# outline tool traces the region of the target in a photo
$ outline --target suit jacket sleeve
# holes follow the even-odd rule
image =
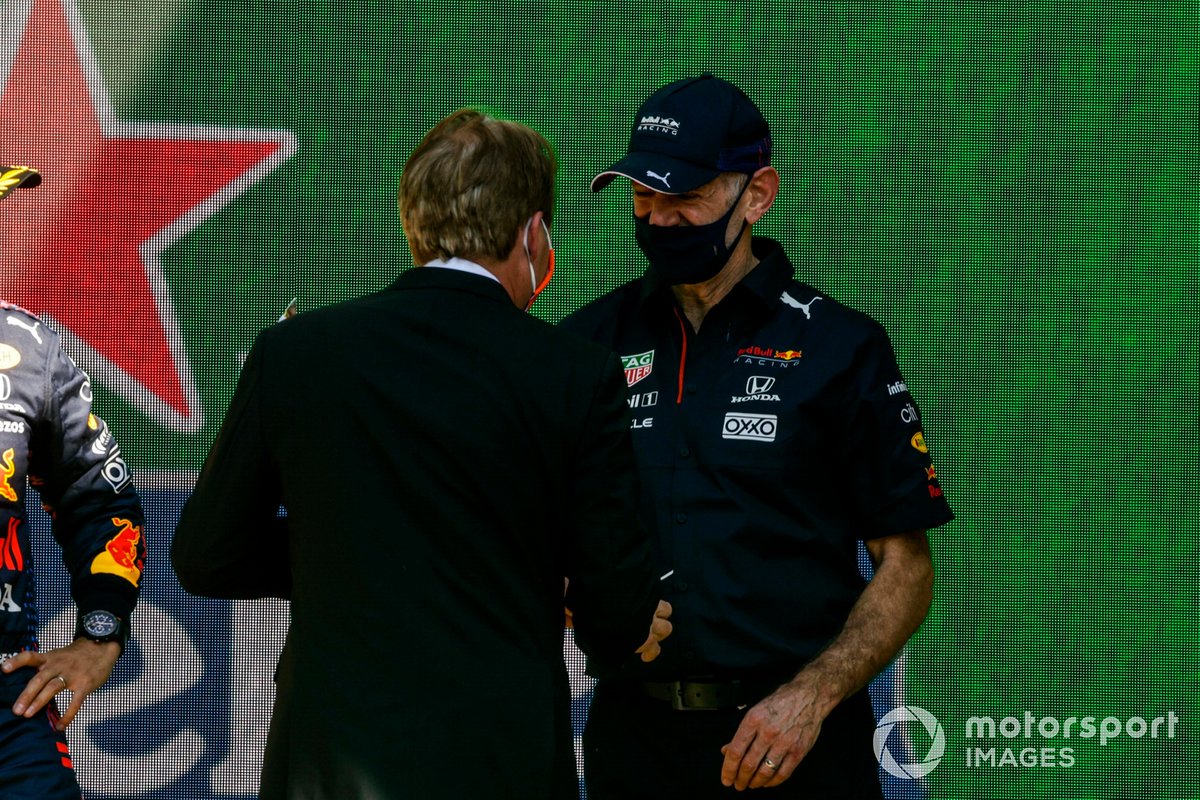
[[[264,431],[262,401],[268,331],[259,336],[243,368],[227,414],[199,476],[194,491],[182,510],[171,549],[172,562],[183,588],[196,595],[235,599],[271,597],[289,598],[290,577],[286,520],[278,516],[281,499],[280,482]]]
[[[616,356],[609,354],[578,438],[572,464],[568,508],[572,515],[574,532],[568,552],[568,607],[572,609],[577,644],[600,667],[616,667],[631,656],[647,637],[659,596],[648,535],[638,520],[636,465],[630,434],[623,374]]]

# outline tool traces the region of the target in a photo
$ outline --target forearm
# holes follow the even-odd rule
[[[924,619],[931,604],[934,572],[924,534],[911,534],[892,544],[878,564],[875,574],[854,605],[840,634],[796,676],[795,681],[818,687],[822,713],[827,714],[839,703],[864,687],[893,660]]]

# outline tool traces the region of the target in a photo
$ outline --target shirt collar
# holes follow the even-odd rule
[[[759,259],[759,264],[746,275],[739,285],[751,291],[765,307],[772,308],[780,301],[780,297],[794,276],[794,267],[783,248],[777,241],[764,237],[755,237],[752,241],[752,251],[755,257]]]
[[[489,278],[498,283],[500,282],[496,275],[482,266],[474,262],[464,259],[456,257],[452,257],[449,259],[435,259],[425,264],[424,267],[429,267],[447,269],[465,272]]]

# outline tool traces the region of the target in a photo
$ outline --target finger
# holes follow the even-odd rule
[[[733,786],[740,791],[750,786],[751,782],[765,771],[763,783],[770,777],[770,769],[764,767],[764,762],[768,753],[772,748],[775,738],[775,733],[769,729],[763,728],[755,722],[753,716],[747,715],[742,724],[753,729],[753,739],[745,749],[740,761],[734,765],[733,776]]]
[[[748,788],[751,782],[759,773],[763,766],[763,760],[767,751],[767,744],[759,737],[743,757],[736,770],[734,782],[734,788],[741,790]]]
[[[13,706],[13,712],[30,719],[45,707],[64,686],[62,681],[58,680],[57,675],[48,675],[44,672],[38,672],[30,681]]]
[[[40,652],[32,651],[23,651],[4,661],[0,668],[6,673],[10,673],[18,669],[26,667],[38,667],[46,661],[46,656]]]
[[[774,787],[781,784],[787,780],[798,766],[802,759],[790,757],[790,754],[785,754],[784,758],[779,764],[778,768],[774,772],[774,776],[762,785],[766,788]]]
[[[656,618],[652,625],[651,631],[653,636],[656,641],[660,641],[666,638],[672,632],[673,628],[672,624],[668,621],[664,619],[658,619]]]
[[[724,786],[733,786],[741,764],[755,737],[755,729],[743,720],[732,740],[722,748],[725,757],[722,765],[721,780]]]
[[[72,699],[66,711],[61,717],[56,727],[57,730],[64,731],[73,720],[80,709],[88,693],[81,691],[74,691],[72,697]]]
[[[661,648],[657,641],[652,641],[640,649],[640,657],[643,662],[649,663],[658,657],[661,652]]]
[[[655,613],[655,616],[665,620],[671,616],[673,609],[670,603],[664,600],[660,601]]]
[[[774,756],[768,751],[764,756],[757,769],[753,774],[749,784],[749,788],[753,789],[762,787],[767,785],[774,780],[787,755],[781,756]]]

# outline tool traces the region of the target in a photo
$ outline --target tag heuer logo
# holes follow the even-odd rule
[[[654,349],[641,354],[621,356],[627,381],[627,385],[631,387],[651,374],[653,365]]]

